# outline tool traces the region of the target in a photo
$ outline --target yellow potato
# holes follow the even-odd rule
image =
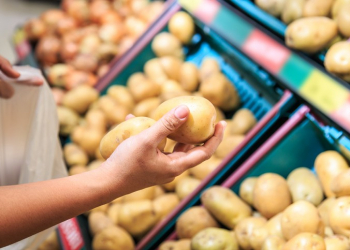
[[[88,217],[88,221],[89,225],[90,233],[94,236],[101,231],[106,228],[111,227],[115,224],[113,222],[105,213],[101,212],[91,212]]]
[[[147,61],[145,65],[144,66],[144,71],[146,75],[151,81],[160,85],[162,85],[168,78],[168,77],[161,64],[159,58],[154,58],[152,59]]]
[[[175,191],[180,200],[184,199],[186,197],[191,193],[200,185],[201,181],[195,178],[191,177],[184,177],[184,178],[177,182],[176,186]]]
[[[164,102],[156,109],[155,114],[156,120],[158,120],[168,112],[173,109],[181,105],[185,105],[189,108],[190,112],[186,122],[178,129],[167,137],[171,139],[181,143],[190,144],[200,144],[204,142],[210,138],[214,133],[215,127],[215,123],[216,115],[215,108],[209,101],[204,98],[191,96],[185,96],[183,97],[177,97]]]
[[[254,187],[253,196],[253,202],[254,206],[264,217],[268,219],[283,211],[286,208],[292,203],[291,195],[286,181],[284,178],[276,174],[271,173],[267,173],[260,176],[257,181]],[[268,199],[268,203],[266,202]]]
[[[127,86],[131,94],[136,102],[139,102],[145,99],[158,96],[161,92],[161,88],[159,84],[155,83],[148,79],[141,73],[136,73],[131,76],[130,77],[127,82]]]
[[[303,11],[303,15],[304,17],[317,16],[329,16],[334,0],[325,0],[321,1],[317,0],[309,0],[305,2],[305,3]]]
[[[332,8],[332,17],[334,20],[337,16],[340,10],[342,9],[343,5],[350,3],[350,0],[334,0],[334,2]]]
[[[179,11],[170,18],[168,25],[169,31],[183,43],[186,44],[190,42],[195,31],[195,25],[193,20],[191,16],[185,12],[181,11]]]
[[[350,82],[350,43],[346,41],[343,41],[336,43],[330,47],[326,54],[324,64],[326,69],[331,73],[345,80],[346,81]]]
[[[199,69],[199,73],[200,81],[204,81],[207,78],[214,74],[222,72],[221,71],[220,66],[218,62],[213,58],[210,58],[208,57],[203,60],[201,65]]]
[[[279,236],[271,235],[266,238],[261,248],[261,250],[282,250],[283,247],[285,243],[285,240]]]
[[[322,188],[319,181],[315,175],[307,168],[297,168],[291,172],[288,176],[287,181],[292,197],[294,203],[295,202],[301,200],[305,200],[310,202],[316,206],[322,202],[323,198],[323,193]]]
[[[232,123],[230,123],[230,127],[227,129],[229,129],[231,134],[245,134],[250,131],[249,130],[253,128],[257,122],[257,121],[253,113],[248,109],[241,109],[236,112],[232,118]]]
[[[64,157],[66,162],[70,167],[76,165],[83,165],[83,166],[87,165],[87,164],[89,160],[88,156],[84,150],[83,150],[77,145],[73,143],[69,143],[69,144],[64,145],[64,151],[63,149]]]
[[[159,97],[161,101],[161,103],[162,103],[173,98],[184,96],[191,96],[191,93],[183,90],[177,91],[167,92],[161,93],[161,95]],[[153,116],[155,112],[152,112],[152,114]]]
[[[265,226],[267,230],[269,235],[275,235],[283,239],[284,239],[284,236],[282,230],[281,224],[282,212],[269,219]]]
[[[107,159],[122,142],[130,137],[138,134],[155,124],[155,122],[153,119],[145,117],[136,117],[125,121],[121,123],[113,129],[106,134],[102,139],[100,145],[100,150],[103,157]],[[166,142],[164,139],[158,146],[159,150],[163,150]]]
[[[129,89],[124,86],[116,85],[109,87],[107,91],[107,95],[108,95],[114,99],[117,103],[127,108],[131,111],[134,107],[135,106],[135,102],[129,90]]]
[[[109,125],[115,125],[120,123],[124,121],[126,117],[129,113],[129,110],[125,107],[117,103],[114,99],[109,96],[102,96],[98,101],[97,107],[104,113],[106,118]]]
[[[160,196],[153,200],[153,209],[158,221],[160,221],[164,219],[179,203],[180,201],[177,195],[173,193],[167,193]]]
[[[278,17],[280,16],[282,12],[286,2],[286,0],[254,0],[255,4],[262,9],[272,15]]]
[[[79,86],[66,93],[63,98],[62,105],[75,111],[79,114],[83,114],[87,111],[89,106],[95,101],[97,100],[99,95],[97,91],[93,88],[88,86],[82,85],[84,86]]]
[[[79,123],[80,118],[78,114],[73,110],[69,108],[62,106],[57,106],[57,112],[59,123],[59,131],[60,135],[67,136],[68,136]]]
[[[346,161],[345,160],[338,152],[334,151],[325,151],[317,156],[317,157],[314,164],[315,166],[316,172],[321,182],[321,184],[325,193],[326,197],[335,197],[335,195],[333,191],[332,193],[331,187],[331,183],[334,178],[339,174],[345,170],[347,170],[349,167]]]
[[[253,204],[253,193],[254,187],[257,181],[257,178],[255,177],[249,177],[251,178],[246,178],[241,184],[239,191],[239,196],[246,202],[250,205],[252,206]]]
[[[251,208],[244,202],[230,189],[218,186],[213,186],[204,191],[201,196],[201,201],[204,206],[216,219],[227,227],[232,229],[242,220],[247,217],[251,216],[252,212]]]
[[[159,60],[160,64],[168,79],[173,79],[171,80],[179,81],[180,79],[180,72],[183,62],[182,60],[176,57],[172,56],[166,56],[159,58]]]
[[[89,171],[99,168],[103,162],[102,160],[95,160],[91,162],[87,165],[87,167],[88,171]]]
[[[183,91],[183,89],[180,84],[176,81],[172,80],[166,80],[161,86],[161,93],[164,94],[162,93],[175,92],[179,92]]]
[[[302,233],[297,235],[290,240],[283,246],[282,250],[311,250],[309,249],[316,250],[326,250],[326,247],[324,241],[322,237],[316,234],[308,233]]]
[[[205,208],[196,206],[188,209],[188,210],[181,214],[176,223],[176,232],[179,239],[189,239],[193,238],[196,234],[206,228],[215,227],[219,227],[218,223],[215,220]]]
[[[115,226],[111,227],[110,227],[103,230],[99,233],[93,238],[92,246],[94,250],[134,250],[134,242],[132,238],[123,228]]]
[[[115,225],[119,224],[118,223],[118,219],[120,204],[116,203],[114,204],[113,204],[109,206],[107,211],[107,215],[114,224]]]
[[[330,226],[335,234],[340,234],[345,236],[350,237],[350,230],[349,226],[350,220],[350,212],[349,214],[350,206],[350,198],[349,196],[347,197],[342,197],[337,199],[332,206],[329,211],[329,220]]]
[[[218,167],[222,160],[217,158],[214,156],[211,157],[211,158],[194,167],[189,170],[190,174],[192,175],[196,178],[200,180],[202,180],[206,177]]]
[[[230,135],[225,138],[223,138],[223,140],[215,152],[215,156],[218,158],[222,159],[229,155],[233,150],[234,150],[244,141],[245,137],[244,135]]]
[[[299,200],[291,205],[287,208],[286,208],[282,214],[281,221],[281,226],[283,234],[285,239],[289,240],[295,236],[300,233],[307,232],[321,235],[322,237],[324,234],[324,223],[323,223],[316,207],[311,203],[307,201]]]
[[[87,215],[93,212],[102,212],[106,214],[108,209],[109,204],[104,204],[100,206],[94,208],[89,211],[88,210],[85,214]]]
[[[86,167],[84,166],[78,165],[74,165],[76,166],[71,167],[68,172],[69,176],[70,176],[83,173],[88,171]]]
[[[336,20],[338,27],[340,33],[345,37],[350,37],[350,30],[349,26],[350,22],[350,3],[346,4],[344,4],[338,13]]]
[[[240,98],[236,89],[232,83],[226,78],[226,76],[221,73],[214,73],[207,77],[200,85],[200,93],[214,105],[218,107],[224,111],[229,111],[234,109],[238,106],[240,102]]]
[[[159,247],[159,250],[191,250],[191,240],[189,239],[183,239],[181,240],[175,241],[171,240],[163,242]]]
[[[158,97],[154,97],[152,98],[148,98],[138,103],[133,110],[133,112],[131,113],[137,117],[141,116],[148,117],[150,116],[151,112],[157,108],[160,104],[161,103],[159,98]]]
[[[244,219],[239,222],[235,228],[235,232],[238,243],[241,249],[246,250],[252,249],[250,242],[251,237],[254,229],[263,227],[266,223],[266,219],[264,218],[250,217]]]
[[[164,189],[159,185],[156,185],[155,188],[154,195],[154,199],[155,199],[165,194],[165,193]]]
[[[263,244],[265,241],[265,240],[269,235],[269,233],[266,227],[265,228],[266,223],[264,226],[260,227],[254,228],[250,236],[249,241],[250,245],[253,250],[259,250],[261,249]]]
[[[106,133],[107,125],[107,118],[103,111],[102,111],[98,109],[92,109],[87,112],[85,117],[86,125],[87,128],[96,130],[101,132],[102,133]]]
[[[236,238],[232,237],[231,232],[227,230],[223,229],[215,228],[206,228],[194,236],[191,241],[191,249],[194,250],[214,250],[218,249],[231,250],[239,250],[239,247]]]
[[[145,188],[134,192],[121,197],[120,202],[124,203],[125,202],[137,201],[142,200],[152,200],[155,196],[155,190],[156,190],[155,186],[150,186],[152,187]]]
[[[77,126],[73,131],[71,135],[71,137],[72,141],[81,147],[90,157],[94,157],[96,151],[99,146],[101,139],[102,139],[104,134],[100,131],[96,129],[86,128],[88,127]]]
[[[335,235],[333,236],[332,236],[324,238],[324,240],[326,247],[327,250],[346,250],[350,249],[350,242],[348,238],[342,235]]]
[[[175,36],[170,33],[166,32],[162,32],[155,36],[155,37],[152,42],[151,46],[153,51],[157,56],[158,57],[169,56],[173,56],[182,59],[184,56],[182,45],[179,39]]]
[[[192,92],[198,89],[199,83],[199,73],[196,65],[190,62],[184,62],[181,66],[179,74],[179,82],[185,91],[189,91]]]
[[[304,6],[306,0],[286,0],[285,6],[282,12],[281,18],[284,23],[288,24],[302,17],[303,10]]]
[[[335,21],[329,18],[325,17],[306,17],[293,21],[287,28],[285,38],[286,43],[289,47],[300,50],[307,53],[315,53],[325,48],[327,44],[335,38],[338,34],[337,26]]]
[[[346,196],[350,196],[350,169],[349,169],[347,170],[346,170],[337,175],[331,182],[331,188],[332,192],[336,195],[336,197]]]
[[[176,185],[180,180],[188,176],[189,175],[189,171],[186,171],[174,178],[174,180],[168,183],[162,185],[163,188],[168,191],[175,191]]]

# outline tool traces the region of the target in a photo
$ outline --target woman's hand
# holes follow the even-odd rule
[[[124,187],[128,193],[151,186],[159,184],[163,184],[171,181],[177,176],[186,170],[193,167],[210,158],[222,140],[226,123],[223,121],[217,124],[214,135],[202,146],[195,147],[178,143],[175,148],[173,153],[169,154],[165,154],[156,147],[162,140],[175,131],[187,120],[189,113],[189,109],[183,105],[172,110],[164,116],[151,127],[137,135],[133,136],[121,143],[111,156],[103,166],[114,183],[119,187],[118,183],[123,182]],[[125,183],[130,183],[126,188]],[[127,119],[133,117],[128,115]],[[112,188],[111,193],[113,196],[113,188]]]

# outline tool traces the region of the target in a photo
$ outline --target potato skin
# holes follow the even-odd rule
[[[163,242],[159,247],[159,250],[191,250],[191,240],[189,239],[181,239],[183,240],[174,241],[172,240]]]
[[[169,135],[168,138],[182,143],[189,144],[200,144],[204,142],[214,135],[216,115],[215,107],[209,101],[204,98],[195,96],[184,96],[182,97],[177,97],[164,102],[158,107],[155,111],[154,117],[158,120],[164,115],[171,110],[176,107],[180,105],[185,105],[189,108],[190,112],[186,122],[175,132]]]
[[[309,249],[316,250],[326,250],[326,247],[324,241],[322,237],[316,234],[308,233],[302,233],[295,236],[290,240],[283,246],[282,250],[297,250],[295,249],[302,250],[311,250]]]
[[[155,124],[155,122],[153,119],[145,117],[136,117],[125,121],[121,123],[114,128],[105,135],[102,139],[100,143],[100,148],[101,154],[106,160],[122,142],[132,136],[136,135]],[[158,146],[159,150],[164,150],[166,140],[163,140]]]
[[[334,0],[325,0],[321,1],[317,0],[308,0],[310,1],[306,1],[304,7],[303,11],[303,15],[304,17],[317,16],[328,16],[331,10],[332,6]]]
[[[91,104],[98,99],[98,93],[94,88],[87,86],[82,85],[84,86],[79,86],[66,93],[64,97],[62,102],[64,106],[69,108],[75,111],[79,114],[81,114],[85,113],[90,105]]]
[[[219,159],[214,156],[211,157],[211,158],[206,161],[205,161],[191,169],[189,171],[194,177],[200,180],[202,180],[218,167],[221,162],[221,159]]]
[[[257,177],[250,177],[246,179],[242,182],[242,183],[239,190],[239,196],[246,202],[250,205],[253,205],[253,193],[254,187],[256,183],[257,179]]]
[[[228,135],[228,136],[223,138],[223,140],[215,152],[215,156],[218,158],[222,159],[226,157],[228,155],[234,150],[244,141],[245,137],[244,135]]]
[[[189,209],[182,214],[178,219],[176,223],[176,232],[179,239],[190,239],[194,237],[197,233],[206,228],[213,227],[219,227],[218,223],[215,220],[205,208],[196,206]]]
[[[133,250],[134,248],[134,242],[131,236],[122,228],[115,226],[107,228],[106,228],[96,235],[93,239],[92,245],[94,250]]]
[[[282,214],[281,221],[281,226],[283,234],[285,239],[289,240],[295,236],[300,233],[307,232],[321,235],[322,237],[324,234],[324,223],[323,223],[316,207],[311,203],[307,201],[300,200],[294,203],[284,210]]]
[[[345,160],[338,152],[334,151],[326,151],[318,155],[314,163],[316,172],[321,182],[321,184],[325,193],[326,197],[335,197],[334,193],[331,189],[331,183],[334,178],[339,174],[345,170],[349,168],[346,161]]]
[[[281,250],[285,243],[285,240],[279,236],[271,235],[266,238],[261,248],[261,250]]]
[[[279,175],[272,173],[267,173],[260,176],[257,181],[254,187],[253,196],[253,202],[254,206],[264,217],[268,219],[281,212],[291,204],[292,200],[290,192],[287,183],[285,179]],[[268,199],[269,203],[265,203]]]
[[[330,226],[335,234],[340,234],[345,236],[350,237],[350,231],[349,227],[350,223],[350,213],[348,212],[350,209],[350,198],[349,196],[347,197],[342,197],[337,199],[331,208],[329,212],[329,220]]]
[[[342,235],[333,235],[335,236],[331,236],[324,238],[324,240],[326,247],[327,250],[346,250],[350,249],[350,242],[348,238]]]
[[[282,231],[281,220],[282,216],[282,212],[273,217],[269,220],[268,221],[265,226],[270,236],[271,235],[275,235],[283,239],[284,239],[284,236]]]
[[[327,52],[325,58],[324,65],[327,70],[328,71],[345,80],[349,82],[350,80],[350,44],[346,41],[341,41],[332,45]]]
[[[231,134],[245,134],[251,130],[255,125],[257,121],[253,113],[248,109],[241,109],[236,112],[232,118],[232,122],[230,125],[229,129]]]
[[[252,212],[251,208],[244,202],[230,189],[218,186],[214,186],[204,191],[201,197],[201,201],[204,206],[216,219],[229,228],[233,229],[241,220],[250,216]]]
[[[200,185],[201,181],[195,178],[191,177],[185,177],[176,184],[176,188],[175,189],[176,193],[180,199],[181,200],[185,198],[191,193]]]
[[[249,250],[253,248],[252,247],[250,241],[254,229],[263,227],[266,223],[268,221],[264,218],[260,217],[250,217],[244,219],[239,222],[235,228],[235,234],[239,245],[241,249],[245,250]]]
[[[305,200],[310,202],[316,206],[322,202],[323,198],[323,193],[322,188],[319,181],[315,175],[307,168],[297,168],[290,173],[287,178],[287,182],[290,189],[293,201],[294,202],[301,200]]]
[[[194,236],[191,241],[191,249],[194,250],[214,250],[218,249],[229,250],[239,250],[239,247],[236,238],[232,236],[230,231],[224,229],[214,228],[206,228]]]
[[[336,195],[336,197],[346,196],[350,196],[350,169],[349,169],[347,170],[346,170],[337,175],[331,182],[331,188],[332,192]]]
[[[180,201],[177,195],[173,193],[167,193],[160,196],[153,200],[153,209],[158,221],[160,221],[166,217],[179,203]]]
[[[281,18],[284,23],[288,24],[295,20],[296,20],[302,17],[303,9],[304,5],[306,0],[286,0],[286,3],[284,8],[282,14]]]

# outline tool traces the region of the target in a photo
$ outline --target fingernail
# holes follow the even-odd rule
[[[225,121],[221,121],[222,126],[223,124],[223,129],[225,130],[227,126],[227,122]]]
[[[188,116],[189,112],[189,110],[187,106],[184,105],[180,105],[182,106],[177,107],[175,111],[175,115],[178,119],[182,120],[184,119]]]

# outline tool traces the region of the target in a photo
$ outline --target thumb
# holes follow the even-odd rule
[[[187,106],[183,105],[180,105],[167,113],[159,120],[152,126],[149,129],[149,138],[154,141],[156,142],[156,146],[159,143],[170,134],[176,131],[179,127],[185,123],[190,113],[190,111]]]

